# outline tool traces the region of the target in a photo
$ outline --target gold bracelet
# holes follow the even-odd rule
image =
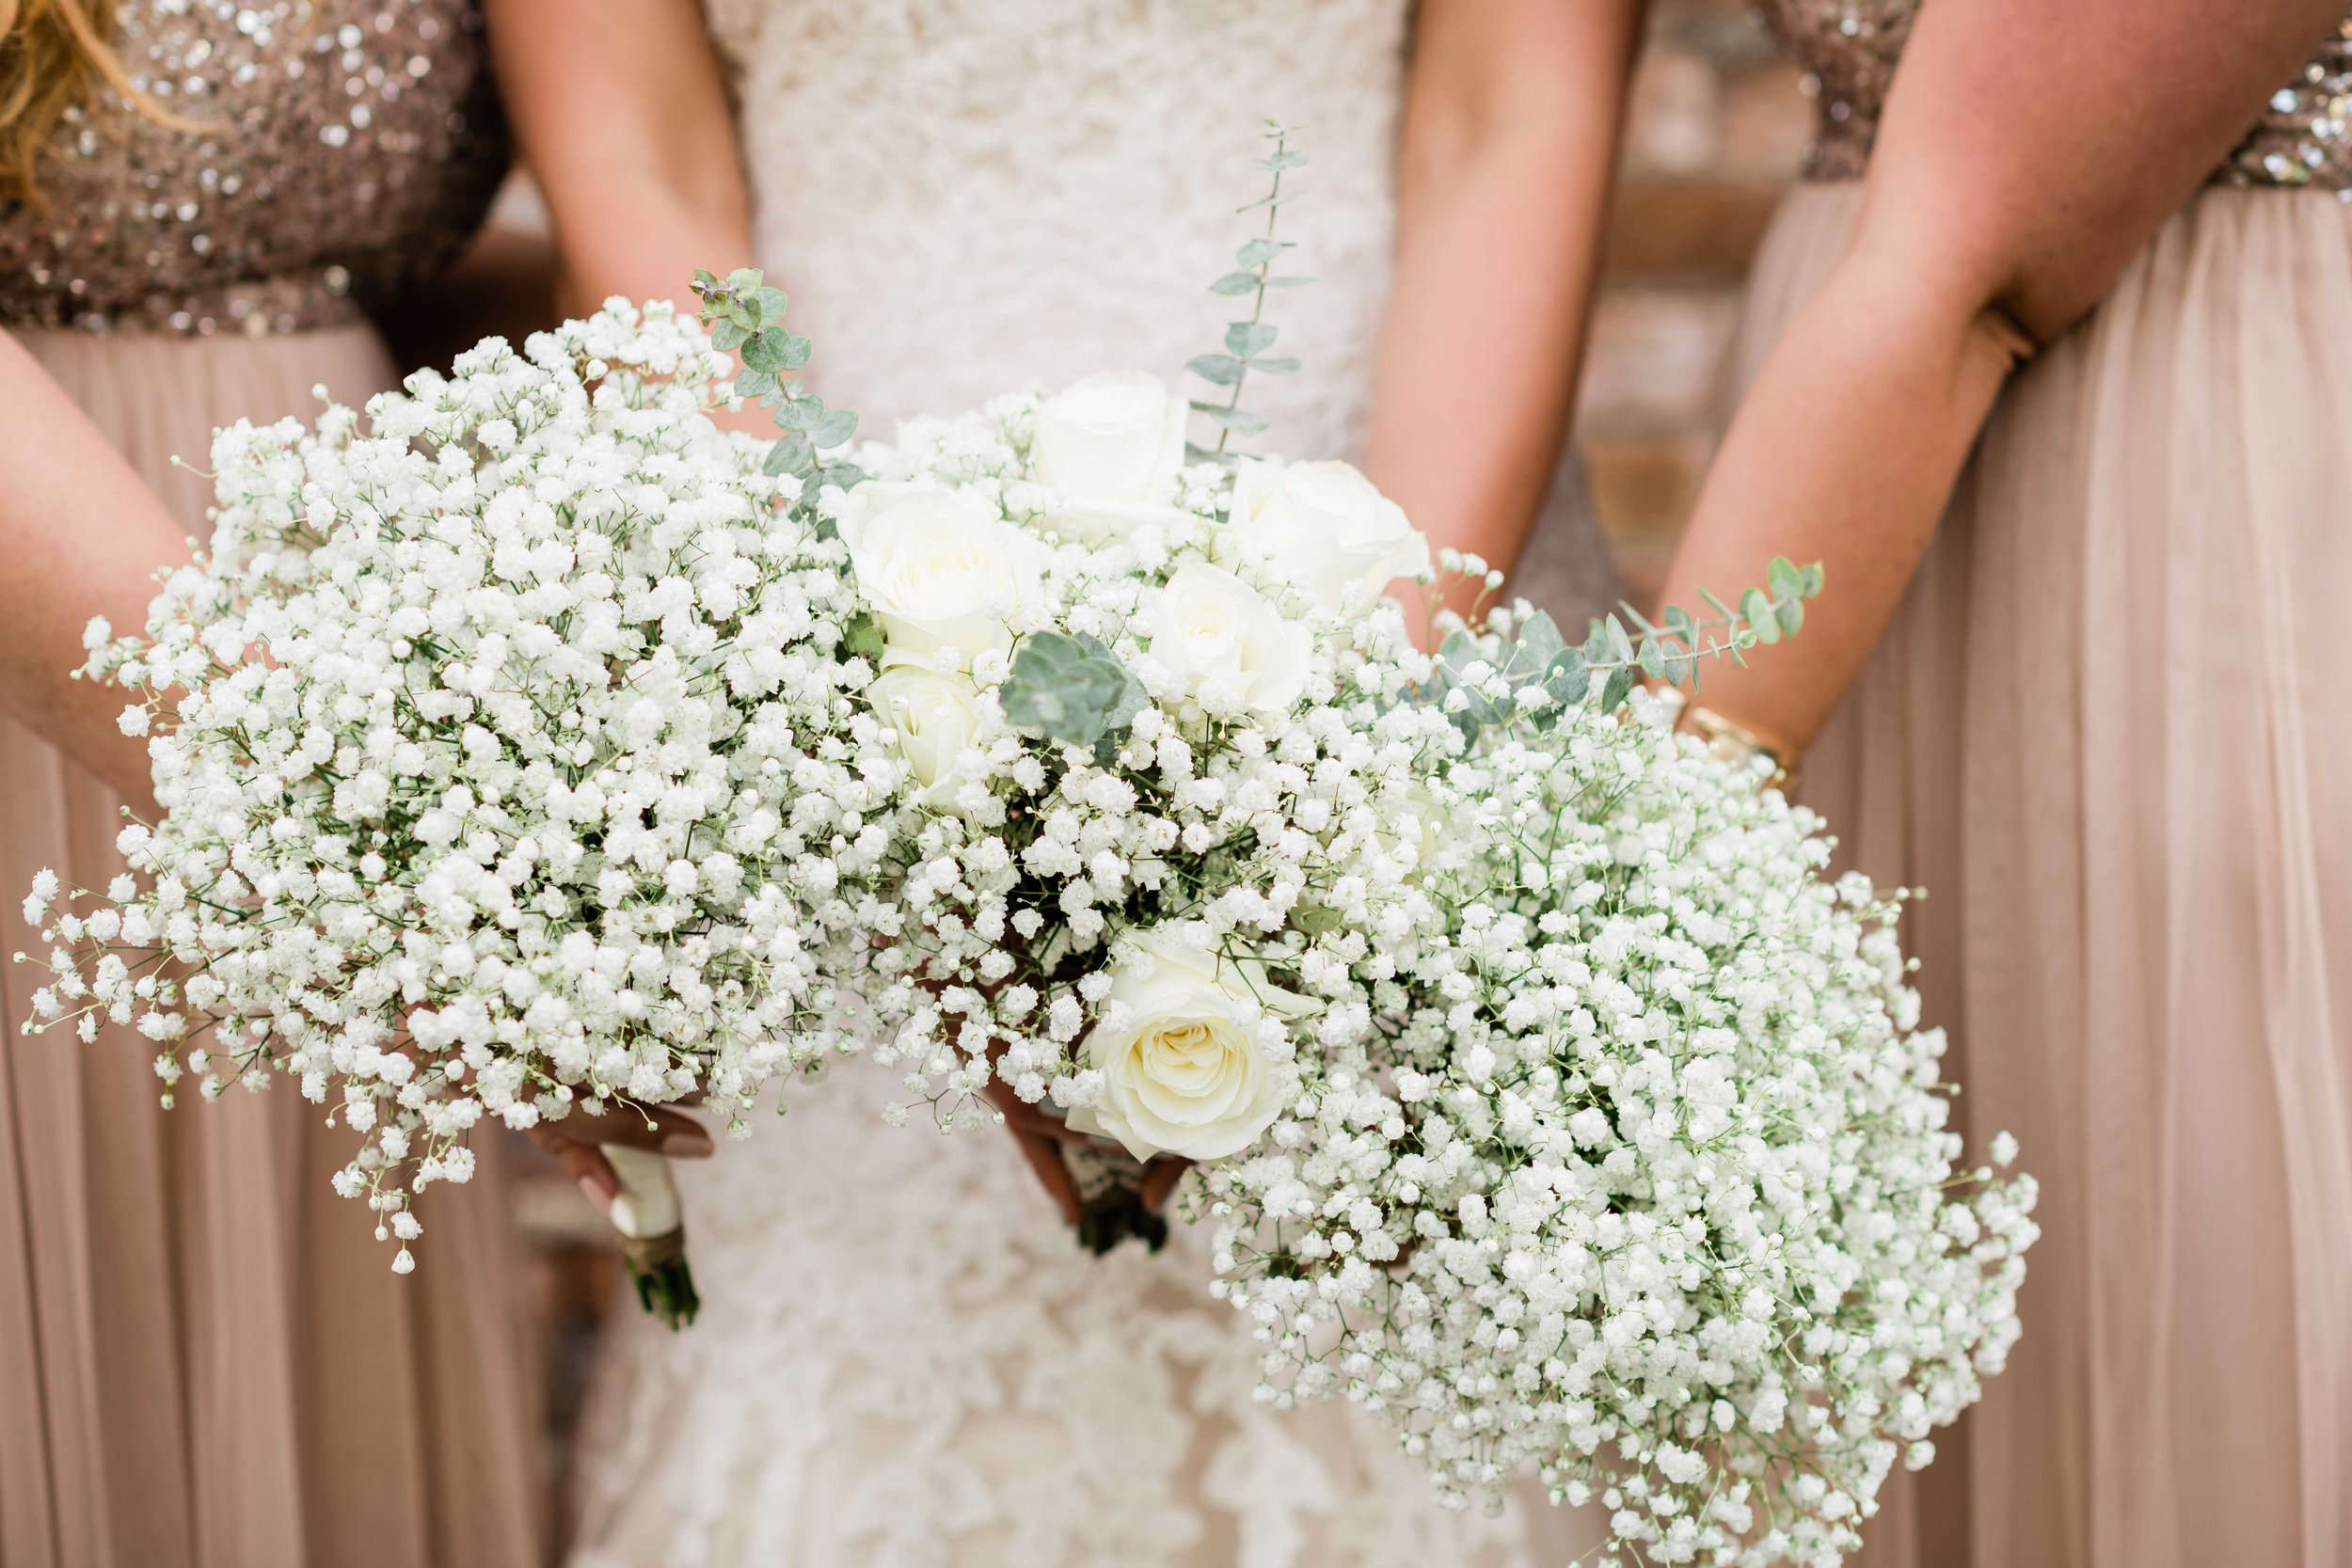
[[[1681,714],[1681,723],[1705,741],[1711,754],[1723,762],[1742,763],[1760,757],[1772,764],[1771,783],[1784,786],[1793,782],[1794,771],[1776,750],[1749,729],[1703,705],[1688,704]]]

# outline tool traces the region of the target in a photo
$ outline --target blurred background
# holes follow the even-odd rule
[[[1633,85],[1621,173],[1573,436],[1582,451],[1599,526],[1636,602],[1654,596],[1704,471],[1720,417],[1722,363],[1735,325],[1740,284],[1780,194],[1800,169],[1811,135],[1814,84],[1780,56],[1741,0],[1659,0],[1652,9],[1652,39]],[[561,1456],[580,1409],[597,1329],[607,1311],[627,1308],[609,1229],[561,1171],[517,1137],[512,1141],[534,1311],[540,1320],[549,1455]],[[529,185],[519,182],[502,198],[500,219],[470,276],[525,276],[543,219]],[[440,300],[431,321],[414,323],[404,345],[413,363],[442,359],[483,334],[473,310],[453,315]],[[512,303],[482,296],[481,311],[512,319]],[[556,1519],[566,1517],[559,1476],[551,1479]]]

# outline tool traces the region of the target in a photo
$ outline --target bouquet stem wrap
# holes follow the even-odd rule
[[[1155,1253],[1167,1242],[1168,1227],[1165,1218],[1148,1209],[1141,1197],[1146,1166],[1125,1151],[1089,1144],[1062,1143],[1059,1150],[1079,1201],[1078,1242],[1098,1256],[1108,1253],[1131,1235]]]
[[[621,1186],[610,1206],[609,1217],[621,1240],[621,1250],[644,1309],[675,1331],[692,1323],[700,1305],[688,1261],[681,1203],[667,1158],[621,1145],[605,1145],[601,1148]]]

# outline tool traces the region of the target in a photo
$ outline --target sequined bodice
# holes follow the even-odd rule
[[[1816,179],[1857,178],[1866,166],[1879,115],[1901,51],[1922,0],[1755,0],[1759,12],[1808,71],[1808,87],[1818,95],[1819,133],[1805,172]],[[2310,186],[2352,191],[2352,16],[2347,16],[2294,77],[2278,88],[2243,141],[2215,172],[2215,182],[2244,186]]]
[[[260,333],[308,328],[356,319],[359,302],[382,296],[446,262],[481,216],[506,162],[474,0],[121,0],[114,42],[133,81],[192,129],[160,124],[103,89],[60,123],[36,173],[43,203],[0,200],[0,325],[148,326],[168,331]]]

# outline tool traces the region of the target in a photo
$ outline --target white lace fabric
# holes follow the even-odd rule
[[[708,11],[738,89],[761,261],[792,297],[791,324],[818,345],[808,376],[832,404],[859,411],[875,436],[909,413],[960,411],[1032,379],[1051,385],[1094,371],[1136,366],[1177,383],[1186,357],[1217,348],[1235,301],[1205,292],[1265,215],[1234,210],[1263,194],[1266,176],[1248,167],[1269,117],[1298,125],[1312,164],[1287,183],[1305,194],[1280,214],[1299,266],[1320,284],[1272,295],[1270,315],[1303,371],[1251,387],[1250,403],[1275,418],[1271,449],[1317,456],[1359,455],[1392,229],[1391,173],[1404,52],[1404,0],[712,0]]]
[[[862,1062],[789,1093],[791,1114],[681,1175],[704,1316],[675,1337],[626,1308],[617,1315],[579,1455],[576,1568],[1507,1568],[1568,1560],[1573,1521],[1540,1503],[1494,1519],[1443,1511],[1376,1420],[1343,1405],[1285,1414],[1251,1403],[1255,1358],[1244,1320],[1207,1295],[1206,1237],[1180,1226],[1164,1254],[1083,1255],[1003,1134],[885,1128],[877,1115],[896,1080]],[[1392,224],[1390,175],[1404,52],[1406,0],[711,0],[711,23],[737,78],[763,261],[817,348],[812,385],[885,436],[895,417],[968,407],[1013,386],[1135,365],[1177,382],[1186,356],[1216,348],[1233,302],[1204,292],[1264,214],[1236,213],[1266,178],[1248,167],[1268,116],[1300,126],[1311,159],[1280,230],[1318,285],[1273,296],[1281,349],[1306,360],[1298,375],[1251,387],[1249,403],[1276,419],[1264,444],[1296,455],[1359,455]]]

